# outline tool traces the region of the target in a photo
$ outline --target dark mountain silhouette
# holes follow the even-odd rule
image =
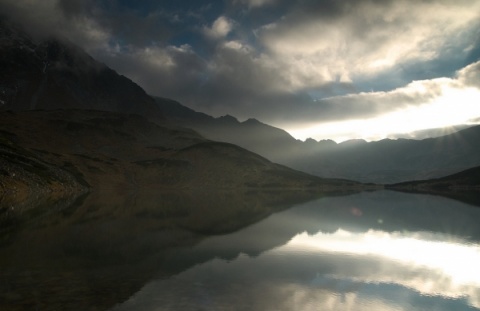
[[[398,184],[388,185],[388,187],[398,187],[412,188],[439,189],[449,189],[453,190],[457,189],[461,189],[480,188],[480,166],[465,170],[461,172],[440,178],[399,183]]]
[[[81,49],[65,39],[60,39],[51,37],[35,39],[30,36],[19,27],[6,20],[0,20],[0,69],[0,109],[18,111],[23,110],[46,109],[88,109],[139,114],[154,119],[162,118],[161,110],[154,103],[153,99],[145,93],[143,89],[127,78],[118,74],[107,66],[96,61]]]
[[[476,206],[480,206],[480,196],[477,194],[480,189],[480,166],[471,168],[458,173],[439,178],[424,180],[419,180],[387,185],[384,187],[395,190],[405,192],[422,193],[440,195],[464,202]]]
[[[455,133],[439,137],[420,140],[406,139],[393,140],[389,139],[373,142],[367,142],[363,140],[352,140],[344,142],[338,144],[330,140],[317,141],[309,138],[304,142],[295,139],[283,130],[262,123],[253,119],[241,122],[230,116],[215,118],[182,106],[177,102],[156,98],[157,103],[163,108],[165,116],[186,127],[191,127],[207,138],[234,143],[266,157],[271,160],[308,173],[323,177],[332,177],[350,179],[363,182],[386,183],[391,183],[440,177],[480,165],[480,147],[477,143],[480,139],[480,125],[461,130]]]

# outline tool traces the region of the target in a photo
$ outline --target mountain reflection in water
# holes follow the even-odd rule
[[[479,259],[480,255],[480,208],[457,201],[440,197],[384,191],[368,192],[319,198],[313,193],[293,191],[273,192],[177,192],[157,193],[94,193],[75,202],[44,202],[39,206],[26,206],[0,210],[0,310],[308,310],[480,310]]]
[[[263,219],[271,214],[288,208],[295,204],[312,200],[319,195],[305,191],[225,191],[213,189],[174,191],[145,190],[141,192],[120,191],[116,189],[102,189],[75,200],[56,200],[52,198],[40,198],[35,202],[23,202],[14,206],[0,198],[0,310],[107,310],[117,304],[126,300],[152,279],[177,274],[198,262],[178,261],[177,265],[164,265],[173,254],[178,254],[180,249],[188,249],[210,235],[232,232]],[[205,261],[214,257],[199,259]]]
[[[324,198],[296,206],[234,233],[208,238],[194,247],[175,254],[165,265],[186,267],[184,271],[172,276],[151,281],[128,300],[114,307],[114,311],[127,310],[480,310],[480,271],[477,266],[480,261],[480,208],[440,197],[380,191],[339,197]]]

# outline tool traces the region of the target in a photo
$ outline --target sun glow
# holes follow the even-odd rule
[[[350,120],[317,124],[302,128],[289,131],[295,138],[304,139],[311,137],[317,139],[332,139],[339,142],[351,139],[364,139],[370,141],[387,138],[394,134],[404,134],[422,130],[451,127],[456,125],[473,124],[472,120],[480,117],[480,90],[472,87],[465,88],[449,87],[442,89],[442,95],[422,105],[409,107],[404,109],[381,115],[375,118]]]

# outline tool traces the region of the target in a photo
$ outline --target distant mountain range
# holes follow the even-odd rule
[[[156,98],[156,102],[162,109],[165,116],[173,122],[194,129],[207,138],[219,141],[231,142],[261,155],[271,160],[308,173],[327,178],[333,177],[349,179],[364,182],[383,183],[387,184],[413,180],[436,178],[457,172],[480,165],[480,126],[470,127],[448,135],[420,140],[406,139],[393,140],[389,139],[373,142],[367,142],[363,140],[350,140],[338,144],[331,140],[316,141],[312,139],[308,139],[304,142],[295,139],[284,130],[270,126],[254,119],[250,119],[242,122],[231,116],[226,116],[215,118],[188,108],[175,101],[160,98]]]

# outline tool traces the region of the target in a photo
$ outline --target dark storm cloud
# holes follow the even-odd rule
[[[53,2],[45,1],[43,5],[38,5],[33,3],[18,1],[6,0],[0,2],[0,16],[7,18],[15,22],[27,29],[32,35],[44,35],[50,33],[55,33],[53,25],[55,24],[56,17],[59,13],[51,3]]]
[[[13,20],[25,25],[31,30],[40,27],[49,32],[63,35],[78,44],[90,48],[99,43],[90,37],[88,32],[100,32],[108,35],[108,40],[124,45],[147,46],[153,43],[158,44],[168,45],[169,40],[177,36],[186,36],[196,32],[203,25],[218,17],[219,11],[209,3],[194,1],[140,1],[106,0],[96,1],[88,0],[84,1],[78,0],[47,0],[38,2],[26,0],[6,0],[0,3],[3,12]]]
[[[67,18],[75,18],[79,16],[91,15],[95,14],[95,8],[94,1],[90,0],[59,0],[58,3],[59,8]]]
[[[150,47],[142,49],[133,48],[127,52],[110,55],[100,55],[101,58],[108,59],[111,65],[143,87],[148,93],[160,96],[175,98],[180,94],[184,95],[186,99],[193,99],[198,94],[202,79],[207,65],[203,59],[193,52],[189,46],[175,47],[170,46],[168,47]]]
[[[66,19],[81,20],[89,19],[95,21],[100,28],[109,32],[112,40],[128,45],[141,46],[145,46],[155,42],[161,42],[168,41],[172,36],[181,31],[182,18],[186,18],[179,13],[166,11],[160,8],[152,7],[152,10],[146,11],[130,9],[119,1],[101,1],[59,0],[58,7],[64,15]]]

